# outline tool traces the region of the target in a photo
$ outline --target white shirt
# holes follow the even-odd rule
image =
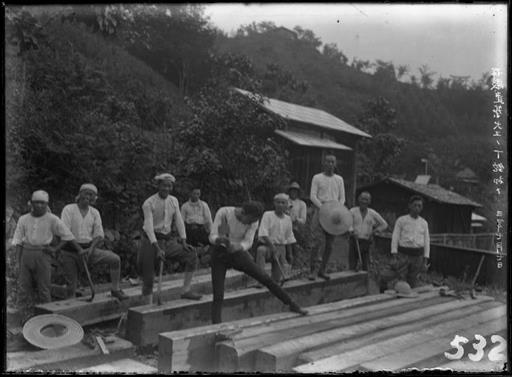
[[[75,203],[64,206],[61,215],[61,219],[74,236],[78,243],[88,243],[97,237],[104,237],[104,234],[101,217],[99,212],[96,208],[89,206],[86,216],[82,216],[79,206]]]
[[[184,223],[179,208],[179,202],[174,196],[168,195],[165,200],[161,198],[158,193],[156,193],[147,199],[144,203],[142,207],[144,215],[144,222],[143,229],[146,233],[151,243],[157,242],[155,232],[166,234],[170,234],[173,220],[176,222],[176,227],[181,238],[186,240],[186,235]]]
[[[24,215],[19,218],[13,238],[12,243],[15,247],[17,245],[42,246],[49,245],[55,235],[60,237],[63,241],[69,241],[74,239],[73,235],[63,222],[55,215],[47,212],[47,213],[40,217],[35,217],[30,213]]]
[[[275,211],[267,211],[263,214],[259,228],[258,235],[260,237],[267,236],[273,244],[284,245],[292,244],[296,242],[296,240],[293,234],[292,222],[290,216],[283,214],[283,218],[276,215]]]
[[[213,245],[219,236],[219,226],[224,222],[229,228],[227,234],[220,234],[223,236],[227,236],[235,248],[240,248],[246,251],[250,249],[253,243],[256,232],[258,228],[258,221],[248,225],[242,223],[235,217],[235,207],[222,207],[217,211],[209,237],[210,241]]]
[[[363,220],[361,212],[360,207],[354,207],[350,209],[353,216],[353,227],[355,235],[360,239],[368,240],[373,233],[374,233],[374,229],[378,231],[382,231],[386,229],[388,225],[387,223],[378,212],[370,208],[367,209],[366,215]]]
[[[304,224],[306,223],[307,215],[307,210],[306,203],[298,198],[294,200],[290,200],[289,214],[292,220],[292,222],[296,221],[300,223],[300,224]]]
[[[430,251],[430,243],[428,227],[426,220],[419,216],[415,219],[408,215],[400,217],[396,220],[392,236],[391,249],[391,253],[395,255],[398,251],[398,246],[413,248],[424,248],[424,256],[429,259]]]
[[[338,201],[344,204],[345,202],[345,195],[344,182],[342,177],[336,174],[328,176],[324,173],[319,173],[314,176],[312,180],[310,195],[310,199],[316,207],[320,208],[323,203],[330,201]]]
[[[193,202],[189,200],[183,204],[181,208],[181,212],[183,220],[186,224],[204,224],[208,232],[211,228],[212,222],[212,218],[210,210],[208,204],[201,200],[196,201],[198,202]]]

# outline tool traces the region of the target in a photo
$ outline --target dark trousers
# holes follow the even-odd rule
[[[313,244],[310,262],[310,266],[311,272],[315,272],[318,265],[320,266],[318,273],[324,273],[332,252],[333,246],[336,236],[330,234],[326,232],[322,227],[319,221],[319,211],[320,210],[316,209],[312,219]],[[324,244],[324,249],[320,261],[320,254],[322,243]]]
[[[404,253],[400,246],[398,249],[398,264],[397,268],[399,277],[402,280],[406,280],[412,289],[418,285],[418,276],[422,270],[423,266],[423,254],[418,254],[420,255],[409,253]],[[423,253],[423,249],[420,249],[422,253]]]
[[[371,241],[364,239],[358,239],[359,246],[361,254],[362,264],[362,270],[368,271],[369,265],[369,258]],[[348,258],[349,266],[349,270],[355,270],[357,264],[359,259],[359,256],[357,251],[356,244],[354,237],[350,237],[350,245]]]
[[[155,270],[159,264],[159,260],[156,249],[150,242],[148,238],[144,236],[142,239],[141,247],[138,254],[137,263],[137,269],[139,276],[142,276],[143,284],[142,291],[142,295],[148,295],[152,293],[153,289]],[[185,272],[194,272],[197,266],[197,255],[195,251],[186,251],[181,244],[178,244],[176,240],[171,238],[167,239],[159,238],[157,234],[157,241],[161,249],[164,251],[166,260],[184,262],[185,266]]]
[[[255,263],[250,255],[247,251],[240,251],[232,253],[227,252],[225,248],[217,246],[212,246],[211,268],[211,272],[213,292],[213,300],[211,313],[212,317],[212,323],[222,323],[222,305],[224,297],[224,284],[226,272],[229,267],[245,273],[269,289],[269,291],[282,301],[285,305],[294,305],[295,303],[283,289],[271,279],[271,277]]]
[[[197,247],[201,245],[205,246],[209,245],[209,234],[206,230],[205,226],[202,224],[189,224],[185,224],[187,238],[187,242],[192,246]]]
[[[22,307],[27,307],[30,301],[30,297],[32,296],[33,286],[34,282],[37,287],[37,303],[46,303],[51,301],[51,263],[52,257],[48,254],[42,251],[43,247],[39,248],[23,248],[20,263],[19,281],[18,304]]]

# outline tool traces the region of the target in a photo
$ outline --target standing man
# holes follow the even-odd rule
[[[365,190],[358,197],[359,206],[354,207],[350,210],[353,217],[353,237],[350,238],[349,259],[349,269],[355,270],[358,260],[358,254],[354,237],[357,237],[362,259],[362,269],[368,272],[370,247],[373,240],[373,235],[383,231],[389,227],[387,223],[378,212],[369,207],[371,200],[371,194]]]
[[[91,266],[99,264],[108,264],[110,271],[111,285],[111,296],[123,301],[129,297],[119,288],[121,267],[120,257],[112,251],[100,248],[98,246],[104,238],[104,233],[101,216],[98,210],[92,206],[96,203],[98,191],[95,185],[90,183],[85,183],[80,188],[78,196],[75,198],[76,202],[65,206],[62,211],[61,218],[63,222],[71,231],[76,240],[84,251],[84,254],[79,254],[69,245],[64,245],[62,253],[62,258],[64,273],[67,284],[67,298],[75,297],[79,273],[83,269],[82,258],[86,258],[86,263]]]
[[[286,264],[286,255],[291,255],[291,247],[296,241],[293,232],[293,228],[291,218],[286,213],[289,206],[289,195],[281,193],[274,196],[274,211],[267,211],[263,214],[259,228],[258,235],[258,239],[261,244],[257,249],[256,254],[256,262],[261,269],[264,270],[266,260],[270,259],[272,266],[271,276],[276,283],[280,283],[283,278],[281,270]]]
[[[212,245],[211,269],[213,292],[212,315],[212,323],[222,323],[222,304],[224,297],[224,285],[226,270],[232,268],[244,272],[265,286],[278,298],[284,303],[289,306],[291,311],[304,315],[308,312],[300,308],[279,285],[274,282],[253,260],[248,251],[251,248],[258,225],[258,220],[262,214],[263,210],[262,204],[258,202],[248,202],[239,207],[222,207],[217,211],[209,238]]]
[[[293,233],[296,241],[292,246],[292,251],[291,255],[287,255],[288,262],[293,266],[297,258],[297,243],[299,243],[304,248],[306,243],[306,238],[304,237],[306,220],[307,220],[307,207],[305,202],[299,198],[300,192],[300,186],[297,182],[293,182],[288,188],[288,192],[290,199],[289,211],[288,211],[292,221],[293,227]]]
[[[170,195],[175,179],[173,175],[166,173],[155,176],[158,185],[158,192],[147,199],[143,205],[144,221],[142,243],[137,262],[139,272],[143,280],[142,293],[145,303],[152,304],[155,269],[158,260],[172,259],[185,262],[185,273],[183,287],[182,298],[195,300],[199,300],[202,296],[191,291],[191,281],[197,265],[197,255],[195,251],[187,242],[185,226],[181,215],[178,201],[176,197]],[[178,241],[171,236],[172,223],[175,222],[179,237]]]
[[[400,217],[396,220],[392,236],[391,249],[391,253],[393,257],[393,263],[397,264],[401,279],[405,279],[409,284],[413,288],[417,286],[417,277],[423,267],[427,265],[430,253],[430,242],[428,224],[426,220],[419,216],[423,208],[423,198],[417,195],[415,195],[410,198],[408,206],[409,208],[409,214]]]
[[[31,212],[20,217],[15,230],[12,243],[16,248],[20,268],[19,277],[20,285],[18,295],[19,306],[27,308],[27,301],[31,293],[34,282],[38,292],[38,302],[43,303],[51,302],[51,258],[63,247],[66,242],[71,242],[77,252],[82,253],[82,249],[75,240],[73,235],[63,222],[56,216],[48,212],[49,196],[47,192],[40,190],[33,193],[31,199]],[[60,237],[60,243],[54,247],[50,246],[54,236]]]
[[[312,180],[310,198],[315,208],[312,220],[312,231],[314,234],[314,244],[312,250],[310,265],[311,272],[309,278],[311,280],[315,280],[317,275],[317,267],[320,263],[319,257],[322,240],[325,244],[320,267],[318,271],[318,276],[326,280],[331,278],[325,274],[325,269],[332,251],[335,236],[328,233],[321,227],[319,220],[319,209],[324,203],[332,201],[337,201],[344,205],[345,201],[345,196],[344,181],[342,177],[334,173],[337,164],[336,157],[331,153],[325,154],[323,165],[324,171],[314,176]]]
[[[190,194],[189,200],[182,205],[181,212],[184,222],[188,241],[191,245],[196,247],[209,245],[209,241],[208,237],[212,226],[212,216],[208,204],[200,199],[201,192],[199,188],[193,188]]]

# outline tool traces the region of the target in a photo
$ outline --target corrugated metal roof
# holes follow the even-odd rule
[[[371,138],[371,136],[363,131],[328,113],[322,110],[295,104],[267,97],[263,97],[263,103],[260,104],[266,109],[286,119],[307,123],[331,130],[340,131],[356,135],[363,137],[367,137]],[[233,88],[238,92],[252,99],[256,99],[256,95],[248,91],[237,88]]]
[[[308,147],[314,147],[334,149],[343,150],[351,150],[353,149],[347,146],[328,139],[324,139],[308,135],[293,131],[276,130],[275,132],[279,135],[289,140],[298,145]]]
[[[452,191],[447,190],[438,185],[434,184],[419,184],[409,181],[401,179],[393,178],[386,178],[390,181],[433,199],[440,202],[444,203],[460,205],[467,205],[477,207],[482,207],[481,205],[463,196]]]

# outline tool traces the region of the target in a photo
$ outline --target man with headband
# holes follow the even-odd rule
[[[51,301],[51,259],[67,242],[71,243],[78,252],[82,251],[81,247],[77,244],[72,233],[58,217],[48,212],[49,196],[47,192],[40,190],[33,193],[31,199],[31,212],[20,217],[15,230],[12,243],[16,248],[20,267],[18,301],[20,307],[29,309],[26,304],[31,294],[34,281],[38,292],[38,301],[43,304]],[[60,237],[60,243],[55,246],[50,246],[54,236]],[[26,313],[22,319],[26,320]]]
[[[167,259],[180,261],[185,263],[185,273],[183,287],[182,298],[195,300],[199,300],[202,296],[191,291],[191,283],[193,275],[197,267],[197,253],[187,242],[185,226],[180,211],[179,203],[176,197],[170,195],[175,179],[173,175],[165,173],[154,177],[158,184],[158,192],[147,199],[142,206],[144,218],[142,245],[138,255],[137,264],[139,274],[143,281],[142,293],[145,303],[152,304],[153,300],[153,285],[157,261]],[[171,230],[174,222],[180,238],[177,240],[171,236]]]
[[[85,256],[87,264],[91,267],[100,264],[105,264],[109,266],[112,287],[111,292],[112,297],[122,300],[129,298],[119,287],[121,267],[120,257],[112,251],[100,248],[98,246],[104,238],[104,233],[101,216],[98,210],[91,205],[95,204],[98,192],[96,186],[90,183],[86,183],[81,186],[75,203],[66,205],[62,211],[61,218],[64,224],[70,229],[76,240],[84,251],[78,253],[68,244],[63,247],[62,256],[64,274],[67,284],[67,294],[68,298],[75,297],[79,273],[82,268],[82,263],[81,259]]]
[[[264,212],[260,224],[258,232],[258,240],[261,245],[257,247],[256,256],[256,261],[260,268],[264,270],[266,260],[270,260],[272,265],[271,275],[273,280],[278,283],[284,278],[281,270],[286,264],[286,254],[291,255],[291,247],[296,241],[293,232],[293,227],[291,218],[286,213],[289,206],[289,195],[280,193],[274,196],[274,210]]]

